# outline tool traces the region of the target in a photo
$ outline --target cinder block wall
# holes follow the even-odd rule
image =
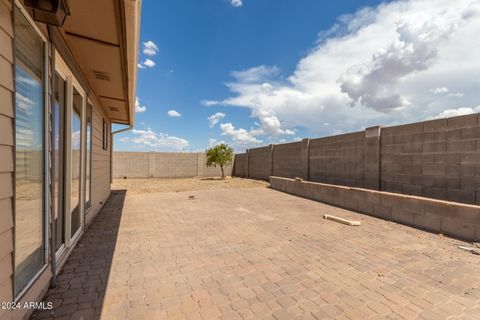
[[[249,149],[248,154],[248,177],[253,179],[268,180],[272,174],[271,165],[272,160],[271,146],[266,147]]]
[[[233,172],[232,174],[237,177],[245,177],[247,176],[246,163],[246,154],[238,154],[236,155],[235,156],[235,160],[233,166]]]
[[[276,177],[271,177],[271,187],[277,190],[351,210],[365,213],[380,218],[393,221],[432,232],[444,234],[469,241],[480,241],[480,207],[470,205],[425,198],[416,196],[409,196],[379,191],[311,182],[298,182],[291,179]]]
[[[150,172],[149,177],[164,178],[183,178],[199,176],[198,169],[198,153],[156,153],[152,152],[149,153],[150,161],[149,163],[150,167]]]
[[[220,167],[216,167],[209,168],[205,166],[206,158],[205,153],[172,153],[150,152],[114,152],[113,157],[113,178],[181,178],[198,177],[214,177],[222,175]],[[233,164],[225,168],[225,174],[228,176],[232,175]]]
[[[310,172],[309,181],[321,182],[333,184],[362,187],[364,186],[365,174],[365,132],[357,132],[342,135],[315,139],[310,140],[309,163]]]
[[[381,139],[381,189],[387,191],[415,195],[451,201],[475,204],[480,204],[480,126],[478,113],[454,118],[442,119],[386,128],[382,128]]]
[[[273,172],[271,175],[284,177],[289,178],[302,177],[302,141],[298,142],[284,144],[280,144],[273,147]]]
[[[144,152],[114,152],[113,157],[113,178],[133,177],[136,178],[147,178],[149,175],[149,154]]]
[[[288,178],[301,177],[305,180],[331,184],[358,187],[457,202],[480,205],[480,114],[467,115],[390,127],[376,127],[368,128],[364,131],[329,137],[314,139],[305,139],[300,142],[276,145],[248,150],[245,154],[236,155],[243,164],[235,164],[235,176],[267,180],[271,175]],[[249,171],[243,171],[244,166]]]

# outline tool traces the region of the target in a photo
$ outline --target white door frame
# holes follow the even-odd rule
[[[70,69],[57,51],[55,51],[55,69],[66,81],[64,117],[64,151],[64,186],[64,196],[65,224],[64,234],[65,234],[64,250],[59,249],[56,256],[57,260],[61,259],[67,249],[75,245],[83,232],[84,228],[84,190],[84,183],[83,178],[85,174],[85,145],[86,111],[86,93]],[[70,199],[71,195],[72,163],[72,139],[71,135],[72,127],[73,97],[74,88],[82,96],[81,117],[80,158],[79,195],[78,212],[80,216],[80,227],[75,234],[71,235],[72,207]]]

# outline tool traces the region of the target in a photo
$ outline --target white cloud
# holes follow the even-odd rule
[[[18,91],[17,90],[15,94],[16,102],[16,107],[22,110],[26,115],[31,116],[34,114],[35,102],[29,98],[23,95]]]
[[[243,1],[241,0],[231,0],[231,5],[234,7],[239,7],[243,5]]]
[[[453,92],[455,93],[450,93],[447,95],[448,97],[461,98],[465,95],[464,94],[459,92]]]
[[[181,113],[180,113],[175,110],[170,110],[166,113],[171,117],[181,117]]]
[[[282,125],[276,115],[271,110],[257,109],[252,111],[252,117],[258,118],[260,122],[260,128],[254,130],[257,135],[263,135],[267,134],[272,135],[284,135],[282,134],[290,135],[294,135],[295,131],[288,129],[282,129]]]
[[[143,65],[145,67],[153,68],[156,64],[153,60],[147,58],[147,59],[144,60]]]
[[[247,107],[252,110],[252,115],[259,117],[264,111],[273,114],[281,124],[281,130],[285,131],[300,126],[308,128],[316,135],[325,135],[341,132],[348,132],[379,124],[386,125],[419,121],[437,115],[446,110],[462,106],[477,106],[480,89],[480,58],[480,18],[480,2],[476,0],[406,0],[380,4],[378,7],[363,9],[351,15],[341,17],[336,25],[319,35],[318,42],[298,63],[294,72],[286,78],[281,77],[278,67],[260,66],[243,71],[232,73],[234,80],[226,84],[232,93],[231,97],[221,100],[205,100],[203,104]],[[449,93],[432,94],[431,88],[448,88],[455,93],[461,93],[449,97]],[[259,119],[260,127],[266,124]],[[329,123],[328,127],[319,124]]]
[[[210,138],[208,144],[208,148],[211,148],[218,145],[225,143],[225,141],[221,140],[222,141],[218,141],[218,140],[214,138]]]
[[[137,64],[138,68],[143,69],[147,68],[140,63],[139,63]]]
[[[437,115],[428,118],[431,119],[437,119],[451,117],[465,115],[476,113],[480,113],[480,106],[473,108],[466,107],[462,107],[454,109],[448,109],[443,111]]]
[[[222,103],[221,101],[211,100],[202,100],[201,103],[202,105],[207,106],[213,106],[218,105]]]
[[[239,82],[246,83],[256,83],[261,81],[265,81],[277,75],[280,71],[278,67],[274,66],[267,66],[264,65],[240,71],[234,71],[230,74]]]
[[[173,136],[163,133],[157,133],[149,128],[146,130],[140,130],[134,129],[132,130],[133,138],[130,139],[131,142],[140,146],[145,147],[156,150],[168,150],[179,151],[183,150],[189,146],[189,142],[187,140]]]
[[[226,116],[224,113],[218,112],[214,114],[207,118],[209,122],[209,126],[212,128],[223,118]]]
[[[248,147],[260,144],[262,143],[262,140],[257,139],[253,134],[242,128],[237,129],[230,123],[223,123],[219,125],[222,132],[222,135],[230,137],[234,143],[236,147]]]
[[[148,56],[153,56],[157,54],[159,50],[157,45],[152,41],[145,41],[147,42],[143,42],[143,54],[144,54]]]
[[[430,89],[430,92],[434,94],[439,95],[444,94],[449,92],[449,89],[445,87],[438,87],[436,88]]]
[[[135,112],[141,113],[146,111],[146,106],[141,106],[140,101],[138,97],[136,97],[135,104]]]

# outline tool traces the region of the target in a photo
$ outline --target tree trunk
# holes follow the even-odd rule
[[[224,169],[222,165],[221,167],[220,165],[222,174],[221,179],[224,180],[225,178]]]

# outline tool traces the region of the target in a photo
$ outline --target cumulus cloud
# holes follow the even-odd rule
[[[445,87],[438,87],[436,88],[430,89],[430,92],[434,94],[439,95],[444,94],[449,92],[449,89]]]
[[[370,61],[352,66],[341,76],[338,81],[342,92],[346,93],[352,101],[351,105],[358,103],[381,112],[386,112],[407,106],[411,103],[397,91],[398,82],[408,76],[426,70],[436,62],[439,54],[438,47],[450,39],[454,33],[464,22],[464,15],[460,12],[451,16],[432,15],[424,11],[416,14],[400,17],[396,24],[395,32],[399,35],[387,48],[383,48],[374,53]]]
[[[157,64],[152,60],[147,58],[147,59],[144,60],[143,65],[145,67],[152,68]]]
[[[261,65],[263,66],[254,67],[246,70],[238,71],[233,71],[231,74],[233,78],[240,82],[245,83],[256,83],[260,81],[265,81],[277,75],[280,71],[278,67],[274,66],[269,66]]]
[[[142,106],[140,103],[140,99],[137,97],[136,96],[135,105],[135,112],[141,113],[146,111],[146,106]]]
[[[284,135],[282,134],[290,135],[294,135],[295,131],[288,129],[282,129],[282,125],[277,117],[273,112],[274,111],[268,110],[257,109],[252,111],[252,117],[256,117],[260,121],[259,128],[252,130],[258,135]]]
[[[226,142],[222,140],[220,141],[214,138],[210,138],[208,144],[208,148],[212,148],[213,147],[224,143]]]
[[[439,87],[431,89],[430,88],[430,92],[436,95],[446,95],[447,97],[460,98],[464,96],[464,94],[460,92],[455,92],[449,93],[450,90],[446,87]]]
[[[231,5],[234,7],[239,7],[243,5],[243,1],[241,0],[231,0]]]
[[[431,119],[436,119],[452,117],[457,116],[466,115],[480,112],[480,106],[478,106],[474,108],[466,107],[462,107],[454,109],[449,109],[445,110],[438,114],[428,118]]]
[[[480,2],[473,0],[406,0],[391,2],[360,10],[356,13],[339,18],[338,23],[329,30],[320,33],[317,44],[298,63],[293,73],[283,78],[278,67],[264,65],[231,74],[233,81],[225,83],[232,94],[225,99],[205,100],[203,104],[246,107],[252,110],[252,116],[259,118],[260,128],[267,123],[260,118],[265,112],[274,114],[284,132],[298,126],[308,128],[314,135],[327,135],[339,132],[347,132],[378,124],[387,125],[420,121],[439,114],[444,111],[462,106],[477,106],[480,87],[478,76],[480,72],[480,37]],[[442,87],[449,88],[449,92],[436,94],[429,90]],[[275,132],[275,122],[272,117],[273,127],[266,127]]]
[[[234,143],[236,147],[249,147],[263,143],[262,140],[257,139],[252,133],[242,128],[237,129],[230,123],[223,123],[219,125],[222,132],[222,135],[230,137]]]
[[[185,139],[173,136],[163,133],[155,133],[152,129],[148,128],[147,130],[132,129],[133,138],[129,140],[141,147],[145,147],[149,148],[153,150],[167,150],[179,151],[183,150],[189,146],[189,142]]]
[[[226,116],[224,113],[218,112],[212,115],[207,118],[209,122],[209,126],[212,128],[223,118]]]
[[[180,113],[175,110],[170,110],[167,112],[168,116],[173,117],[181,117],[181,113]]]
[[[201,103],[202,105],[207,106],[213,106],[218,105],[223,103],[221,101],[211,100],[202,100]]]
[[[148,56],[153,56],[157,54],[159,50],[158,46],[152,41],[148,40],[150,41],[143,42],[143,54],[147,55]]]
[[[454,93],[450,93],[446,96],[456,98],[460,98],[464,96],[464,94],[460,92],[452,92]]]

